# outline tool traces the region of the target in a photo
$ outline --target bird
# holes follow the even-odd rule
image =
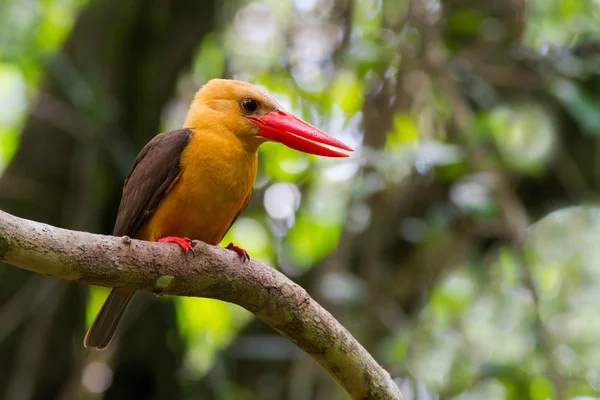
[[[265,142],[276,142],[305,153],[334,158],[348,157],[352,148],[285,110],[268,92],[250,83],[229,79],[211,79],[196,92],[181,128],[156,135],[139,152],[124,182],[121,199],[112,235],[149,241],[176,244],[187,253],[193,253],[192,239],[218,246],[233,224],[249,203],[258,169],[258,147]],[[84,337],[84,347],[105,350],[113,339],[118,323],[136,291],[123,286],[111,290]],[[250,255],[242,248],[230,243],[226,248],[236,252],[245,262]]]

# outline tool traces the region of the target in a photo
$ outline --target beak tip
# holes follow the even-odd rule
[[[337,147],[343,150],[351,152],[355,151],[351,148],[351,147],[340,141]]]
[[[339,158],[349,158],[350,156],[350,154],[338,152],[334,152],[333,154],[325,155],[326,157]]]

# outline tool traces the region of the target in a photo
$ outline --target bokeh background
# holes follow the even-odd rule
[[[137,152],[156,133],[180,127],[193,93],[211,77],[234,77],[266,87],[288,109],[357,149],[349,160],[317,159],[271,143],[260,148],[260,170],[251,204],[226,237],[295,280],[337,317],[395,378],[408,400],[445,399],[581,400],[598,398],[600,391],[600,167],[600,2],[595,0],[75,0],[0,0],[0,208],[19,216],[83,231],[111,233],[122,183]],[[108,290],[60,281],[1,265],[0,272],[0,398],[15,400],[46,399],[253,399],[328,400],[346,397],[309,357],[242,308],[213,300],[137,295],[124,320],[116,342],[104,353],[83,349],[82,337]]]

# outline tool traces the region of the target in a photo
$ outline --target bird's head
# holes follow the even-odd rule
[[[266,92],[255,86],[246,82],[222,79],[213,79],[203,86],[197,93],[192,103],[184,124],[185,128],[207,129],[215,134],[228,135],[234,134],[239,140],[250,148],[256,150],[260,144],[266,141],[273,141],[281,143],[291,148],[307,153],[330,157],[349,157],[346,153],[336,151],[331,147],[348,151],[353,151],[350,147],[284,110],[282,106]]]

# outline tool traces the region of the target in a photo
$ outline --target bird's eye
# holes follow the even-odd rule
[[[257,101],[251,98],[245,98],[241,101],[241,104],[242,108],[246,111],[251,112],[255,111],[258,107]]]

